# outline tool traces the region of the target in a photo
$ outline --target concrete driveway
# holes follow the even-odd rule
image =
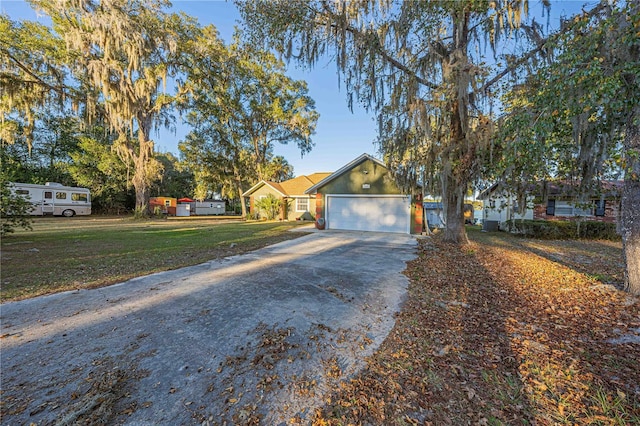
[[[296,416],[306,420],[337,383],[362,368],[366,356],[371,354],[387,335],[406,292],[408,281],[401,273],[407,261],[415,257],[416,240],[408,235],[325,231],[274,245],[251,253],[168,272],[151,275],[104,288],[64,293],[1,305],[2,424],[71,424],[75,422],[119,424],[284,424]]]

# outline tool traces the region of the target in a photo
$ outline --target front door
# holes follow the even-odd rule
[[[55,205],[54,202],[53,193],[52,191],[45,190],[43,193],[42,210],[43,214],[53,214]]]

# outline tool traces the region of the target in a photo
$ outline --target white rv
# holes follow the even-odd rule
[[[35,216],[54,215],[59,215],[67,217],[71,217],[75,215],[91,215],[91,197],[89,189],[84,188],[64,186],[58,183],[48,182],[44,185],[21,183],[11,183],[10,188],[13,193],[23,197],[32,203],[33,207],[30,214]]]

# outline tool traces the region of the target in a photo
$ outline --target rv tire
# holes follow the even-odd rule
[[[62,212],[62,215],[65,217],[73,217],[75,214],[76,213],[72,210],[68,209]]]

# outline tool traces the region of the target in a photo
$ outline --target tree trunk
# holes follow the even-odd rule
[[[456,12],[452,16],[454,27],[454,44],[455,48],[442,63],[443,80],[452,86],[450,94],[452,99],[447,106],[450,123],[449,141],[441,157],[442,165],[441,179],[444,214],[446,220],[445,229],[443,237],[444,241],[457,244],[467,244],[468,240],[464,223],[464,197],[468,189],[471,163],[469,160],[472,154],[467,140],[468,114],[468,103],[457,95],[462,91],[467,93],[468,77],[467,63],[468,35],[468,27],[469,15],[465,11],[459,16]]]
[[[243,194],[242,181],[239,171],[236,165],[234,164],[233,168],[235,187],[236,190],[241,203],[241,215],[243,220],[247,218],[247,211],[245,199],[242,194]]]
[[[464,223],[464,195],[466,191],[466,184],[463,188],[450,173],[446,171],[442,175],[442,188],[444,213],[446,222],[443,237],[444,241],[457,244],[467,244],[468,240]]]
[[[625,158],[628,163],[622,194],[621,213],[621,224],[620,229],[622,237],[624,254],[626,266],[625,277],[625,289],[633,294],[640,295],[640,108],[637,108],[626,128],[626,133],[624,143]]]
[[[142,128],[138,133],[139,146],[137,155],[134,153],[131,154],[134,161],[134,174],[132,179],[132,183],[134,187],[136,198],[135,209],[148,215],[149,211],[149,205],[150,189],[148,171],[149,162],[153,153],[153,142],[149,140]],[[135,151],[132,148],[130,152]]]

